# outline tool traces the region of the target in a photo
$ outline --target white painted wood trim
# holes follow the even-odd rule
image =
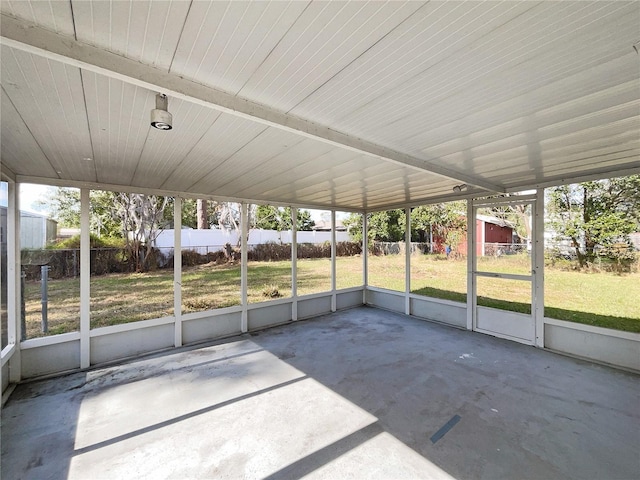
[[[182,212],[182,199],[179,197],[174,197],[174,286],[174,316],[175,320],[174,337],[174,347],[182,346],[183,342],[182,339],[182,249],[181,244],[182,222],[181,216]]]
[[[229,93],[214,89],[184,78],[57,33],[2,13],[1,17],[0,42],[4,45],[90,71],[175,98],[181,99],[226,113],[307,137],[359,153],[365,153],[396,164],[409,167],[491,191],[505,193],[505,188],[477,177],[457,172],[422,158],[412,156],[335,130],[292,115],[280,112],[261,104],[255,103]]]
[[[83,188],[81,191],[81,228],[80,251],[80,368],[83,369],[89,368],[90,364],[90,200],[89,189]]]

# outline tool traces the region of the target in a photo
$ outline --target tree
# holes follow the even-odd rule
[[[403,241],[404,237],[404,226],[405,224],[404,211],[399,209],[377,212],[368,215],[368,241],[391,242]],[[362,215],[357,213],[351,213],[343,222],[354,242],[361,242],[363,238],[363,234]]]
[[[255,219],[254,224],[256,228],[268,230],[285,231],[292,229],[292,212],[291,207],[277,207],[269,205],[258,205],[255,210]],[[315,224],[308,210],[298,210],[297,217],[296,227],[298,231],[311,231]]]
[[[154,241],[161,230],[161,223],[165,209],[169,201],[169,197],[151,195],[124,193],[116,193],[114,197],[114,212],[121,221],[122,235],[125,241],[125,248],[135,265],[136,271],[146,271],[151,265],[151,255]]]
[[[115,192],[91,190],[89,195],[90,201],[90,232],[99,236],[117,238],[121,237],[121,228],[117,217],[112,214]],[[52,188],[49,191],[46,199],[40,203],[48,206],[51,216],[56,219],[61,227],[74,228],[80,228],[80,190],[76,188]]]
[[[568,239],[574,249],[581,268],[597,256],[599,247],[612,253],[614,244],[626,244],[629,251],[632,247],[628,235],[639,228],[640,222],[640,175],[631,176],[560,186],[549,189],[547,209],[549,224],[553,229],[558,239]]]
[[[464,201],[459,201],[414,207],[411,212],[411,237],[413,241],[429,241],[432,235],[442,239],[449,245],[458,245],[464,237],[466,222]],[[406,220],[404,210],[397,209],[387,211],[371,213],[368,218],[368,236],[370,241],[391,242],[404,241],[404,236]],[[353,240],[357,242],[362,241],[362,214],[352,213],[344,220],[344,224]]]
[[[209,225],[207,210],[208,212],[208,201],[205,199],[197,199],[197,229],[210,229],[210,223]]]
[[[455,201],[453,202],[442,203],[420,206],[412,209],[411,216],[412,238],[421,241],[428,241],[432,243],[434,237],[442,239],[448,245],[452,247],[457,247],[462,241],[465,236],[466,228],[466,206],[464,201]]]

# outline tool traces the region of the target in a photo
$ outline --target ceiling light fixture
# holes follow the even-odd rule
[[[453,192],[458,193],[463,192],[461,191],[466,191],[468,187],[466,184],[461,184],[453,187]]]
[[[164,94],[156,94],[156,108],[151,111],[151,126],[158,129],[163,130],[172,130],[172,115],[168,111],[168,97]]]

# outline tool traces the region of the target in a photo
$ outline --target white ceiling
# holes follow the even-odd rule
[[[640,57],[634,47],[640,40],[640,2],[521,2],[331,2],[81,1],[2,1],[1,60],[2,111],[1,124],[1,156],[3,171],[19,180],[159,191],[336,209],[376,209],[455,197],[451,187],[466,182],[469,194],[511,191],[579,179],[640,172]],[[156,92],[167,93],[175,129],[161,132],[148,124]]]

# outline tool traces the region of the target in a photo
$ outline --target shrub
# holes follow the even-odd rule
[[[276,285],[270,284],[272,285],[265,285],[262,291],[262,295],[265,297],[270,298],[278,298],[283,296],[279,291],[279,289],[277,285]]]

